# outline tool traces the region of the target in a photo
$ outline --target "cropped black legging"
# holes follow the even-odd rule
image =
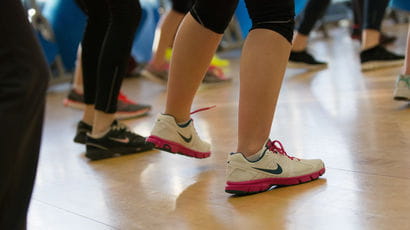
[[[108,113],[116,113],[117,99],[121,85],[126,69],[131,48],[133,43],[135,32],[141,16],[141,8],[138,0],[79,0],[85,11],[88,17],[87,24],[82,43],[82,56],[84,91],[84,100],[87,105],[95,105],[95,109]]]
[[[251,30],[256,29],[265,29],[274,31],[280,34],[290,42],[292,40],[294,21],[294,4],[293,0],[245,0],[246,6],[250,17],[252,21],[252,25]],[[237,6],[238,0],[227,0],[223,1],[219,0],[197,0],[190,11],[191,15],[195,18],[195,20],[206,28],[216,33],[222,34],[228,25]]]
[[[172,5],[172,8],[173,10],[182,14],[186,14],[191,8],[195,0],[173,0],[171,1]]]
[[[315,25],[318,19],[320,19],[324,14],[326,10],[330,3],[330,0],[309,0],[301,14],[300,14],[297,26],[297,30],[299,34],[307,35],[311,32]]]
[[[388,4],[389,0],[352,0],[355,18],[355,23],[360,24],[363,29],[369,29],[380,30],[381,25],[385,10]],[[305,8],[301,14],[299,22],[297,26],[297,31],[302,34],[307,35],[311,32],[317,21],[319,19],[323,16],[331,0],[309,0]]]
[[[361,25],[361,29],[369,29],[380,30],[381,25],[389,0],[352,0],[354,11],[355,23]]]

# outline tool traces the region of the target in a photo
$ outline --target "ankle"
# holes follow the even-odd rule
[[[109,127],[106,129],[105,130],[101,129],[98,130],[93,127],[92,131],[90,136],[95,139],[98,139],[104,136],[110,131],[110,127]]]
[[[172,116],[177,124],[182,124],[182,125],[187,123],[191,120],[190,115],[184,115],[180,114],[172,113],[165,111],[165,112],[161,114],[165,115]]]

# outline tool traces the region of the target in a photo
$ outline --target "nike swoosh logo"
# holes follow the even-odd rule
[[[274,170],[270,169],[259,168],[253,167],[252,168],[265,172],[267,172],[273,174],[281,174],[283,172],[282,167],[278,164],[276,165],[279,166],[275,169]]]
[[[110,139],[117,142],[121,143],[125,143],[126,144],[130,142],[129,138],[127,138],[129,137],[120,139],[118,138],[114,138],[110,137],[109,139]]]
[[[180,136],[186,143],[190,143],[192,139],[192,135],[188,138],[181,134],[182,133],[177,132]]]

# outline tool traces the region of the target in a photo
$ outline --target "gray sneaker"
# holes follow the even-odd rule
[[[394,91],[394,98],[395,100],[406,101],[410,101],[410,75],[399,75],[396,81],[396,87]]]
[[[164,66],[159,69],[155,68],[152,66],[148,64],[145,68],[141,73],[141,75],[151,80],[162,84],[166,84],[167,82],[169,70],[169,64],[165,64]]]

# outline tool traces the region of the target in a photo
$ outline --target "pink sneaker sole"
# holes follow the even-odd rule
[[[257,193],[269,190],[272,186],[277,185],[295,185],[303,183],[314,180],[325,173],[325,168],[323,168],[316,172],[309,174],[296,177],[282,178],[268,178],[256,180],[239,182],[229,182],[228,180],[225,190],[227,193],[231,193],[237,195],[245,195],[250,194]]]
[[[150,136],[145,140],[154,144],[155,148],[166,151],[172,153],[176,153],[191,157],[198,158],[205,158],[209,157],[211,153],[209,152],[200,152],[189,149],[178,143],[166,140],[163,139],[156,136]]]

